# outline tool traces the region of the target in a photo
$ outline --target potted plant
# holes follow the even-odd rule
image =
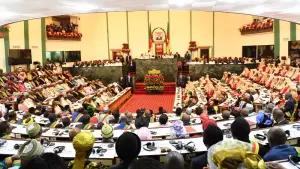
[[[9,26],[7,25],[2,25],[4,26],[0,26],[0,38],[5,38],[5,33],[9,32]]]
[[[122,44],[123,48],[122,46],[122,51],[123,53],[127,53],[130,52],[129,45],[128,43],[124,43]]]
[[[188,50],[192,52],[198,50],[196,43],[196,41],[191,41],[189,42],[189,46]]]

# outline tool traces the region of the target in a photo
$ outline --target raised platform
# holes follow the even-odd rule
[[[64,72],[66,70],[68,70],[73,76],[77,76],[79,75],[87,77],[89,80],[100,79],[106,85],[110,83],[117,82],[119,81],[120,77],[125,75],[127,71],[125,66],[104,66],[102,67],[63,67]]]
[[[137,109],[143,108],[150,109],[151,109],[156,113],[158,112],[158,108],[161,106],[168,112],[172,112],[174,101],[175,95],[173,94],[160,94],[154,95],[156,94],[151,95],[143,94],[133,94],[129,100],[119,109],[121,113],[126,112],[135,113]]]
[[[164,85],[164,89],[162,93],[165,94],[175,94],[176,84],[175,82],[165,82]],[[143,83],[136,83],[135,85],[135,89],[134,94],[147,94],[146,89],[145,91],[146,85]]]
[[[207,74],[211,77],[209,78],[214,78],[221,79],[225,71],[238,74],[239,75],[244,69],[246,67],[250,69],[256,68],[258,65],[258,63],[253,63],[249,64],[190,64],[189,67],[189,74],[191,78],[191,81],[194,81],[198,79],[203,76],[206,76]]]

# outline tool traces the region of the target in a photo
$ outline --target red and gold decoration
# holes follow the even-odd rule
[[[122,44],[123,48],[122,46],[122,52],[125,53],[129,53],[130,52],[129,45],[128,43],[124,43]]]
[[[160,70],[158,70],[152,69],[154,70],[149,70],[147,74],[146,74],[144,79],[144,83],[146,86],[145,90],[146,89],[148,93],[151,93],[156,91],[157,92],[162,92],[164,88],[164,77],[161,73]]]
[[[191,41],[189,42],[189,46],[188,50],[192,52],[195,51],[199,50],[198,49],[197,44],[196,46],[196,41]]]
[[[160,27],[154,28],[152,32],[151,23],[149,26],[148,39],[149,37],[148,47],[151,52],[154,46],[155,51],[155,55],[163,55],[164,53],[169,54],[170,52],[171,47],[170,38],[170,26],[168,21],[167,28],[167,32],[163,29]]]
[[[268,18],[266,19],[261,19],[263,20],[258,19],[254,19],[252,23],[251,24],[243,25],[243,26],[239,28],[241,35],[251,34],[267,32],[272,32],[273,30],[273,23],[274,23],[273,19]]]

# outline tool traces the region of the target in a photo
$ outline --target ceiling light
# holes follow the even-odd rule
[[[183,6],[188,4],[192,4],[193,2],[193,0],[169,0],[169,4],[172,5]]]

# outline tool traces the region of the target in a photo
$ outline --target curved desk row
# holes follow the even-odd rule
[[[42,136],[45,137],[49,138],[50,140],[63,139],[68,139],[69,135],[68,136],[69,129],[55,129],[43,128],[44,132],[43,132]],[[149,130],[153,133],[157,133],[152,135],[153,138],[164,138],[170,136],[170,128],[154,128]],[[24,126],[20,125],[14,125],[16,128],[13,129],[12,133],[12,137],[18,138],[22,138],[22,136],[27,136],[26,129]],[[203,133],[202,124],[198,124],[198,125],[185,126],[188,135],[200,134]],[[225,121],[221,121],[217,122],[217,124],[221,129],[222,130],[230,130],[230,124],[235,120],[227,120]],[[252,129],[256,128],[256,116],[251,116],[246,118],[251,128]],[[96,139],[102,139],[102,137],[101,130],[89,130],[92,131]],[[114,138],[118,138],[126,130],[114,130]],[[137,132],[137,130],[128,130],[132,132]]]
[[[178,150],[170,144],[169,140],[156,140],[152,142],[154,142],[157,149],[153,151],[148,151],[144,149],[143,150],[143,146],[150,141],[142,141],[142,147],[139,156],[165,156],[168,152],[161,152],[161,148],[168,148],[173,151],[177,151],[183,154],[187,154],[191,152],[184,149]],[[71,142],[55,142],[55,146],[46,146],[44,149],[45,152],[53,152],[53,149],[57,146],[65,146],[65,150],[62,151],[59,155],[64,158],[75,158],[75,151]],[[114,160],[117,156],[116,152],[114,147],[110,147],[108,143],[98,143],[98,142],[93,145],[95,146],[100,146],[108,151],[102,156],[95,154],[91,154],[90,158],[99,160],[104,159]],[[0,155],[13,155],[17,153],[17,150],[13,148],[15,144],[23,144],[26,140],[7,140],[5,144],[0,147]],[[189,142],[195,142],[195,153],[203,152],[207,151],[207,149],[203,142],[203,137],[198,137],[196,138],[174,139],[175,142],[181,141],[183,144],[187,144]],[[288,145],[296,145],[299,137],[300,139],[300,133],[297,128],[294,128],[295,123],[281,126],[279,126],[285,130],[289,130],[291,134],[288,138]],[[258,142],[264,144],[262,145],[267,145],[268,143],[267,139],[260,141],[254,138],[254,134],[263,134],[270,129],[261,129],[259,130],[251,131],[250,135],[250,139]],[[224,134],[224,139],[232,139],[227,136],[227,134]]]

